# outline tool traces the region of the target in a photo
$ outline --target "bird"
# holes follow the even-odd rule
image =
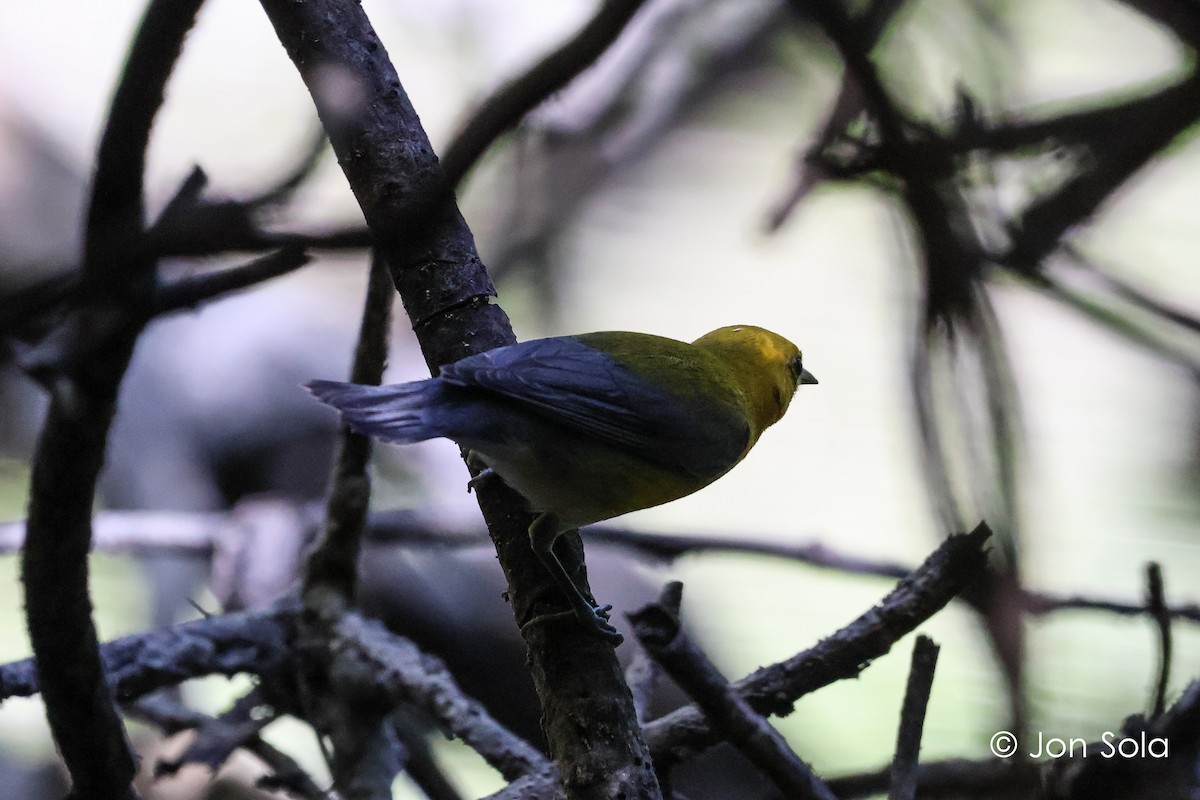
[[[493,475],[524,497],[535,517],[528,530],[531,547],[568,599],[574,615],[594,633],[619,645],[622,635],[607,621],[610,607],[593,604],[570,577],[554,551],[555,541],[566,531],[679,499],[712,483],[742,461],[765,429],[782,418],[800,385],[819,383],[803,364],[801,351],[786,338],[754,325],[734,325],[713,330],[690,343],[654,334],[610,331],[534,339],[491,349],[440,367],[435,378],[377,386],[313,379],[305,386],[320,401],[336,408],[351,429],[386,442],[406,444],[437,438],[451,439],[466,451],[468,464],[481,471],[468,483],[472,487]]]

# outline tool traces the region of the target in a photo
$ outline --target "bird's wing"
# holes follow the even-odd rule
[[[700,370],[684,368],[685,375],[676,378],[675,392],[670,392],[647,381],[623,363],[649,351],[656,356],[684,363],[691,355],[689,344],[640,334],[592,334],[585,337],[559,337],[522,342],[472,356],[442,368],[440,378],[456,386],[483,389],[514,401],[548,418],[653,461],[709,472],[730,467],[745,447],[749,432],[728,404],[701,401],[707,387],[696,384]],[[611,353],[612,348],[599,349],[592,344],[606,344],[606,335],[619,337],[618,358]],[[713,435],[719,433],[722,446],[714,450]],[[631,337],[644,337],[654,342],[631,342]]]

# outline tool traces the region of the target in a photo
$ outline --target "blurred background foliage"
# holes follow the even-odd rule
[[[796,340],[821,384],[799,393],[792,412],[736,471],[701,494],[620,520],[634,529],[786,542],[818,541],[852,555],[915,564],[947,533],[987,517],[1028,589],[1141,602],[1146,561],[1163,564],[1169,601],[1195,603],[1199,594],[1197,328],[1187,310],[1200,306],[1194,255],[1200,243],[1200,151],[1186,119],[1174,130],[1148,130],[1108,117],[1002,150],[979,133],[1108,108],[1192,79],[1196,53],[1153,12],[1173,4],[1106,0],[922,0],[847,4],[850,12],[887,19],[874,55],[878,76],[918,151],[920,181],[897,179],[884,128],[861,114],[867,91],[844,93],[842,62],[816,2],[811,17],[774,0],[654,0],[607,57],[495,147],[462,187],[459,197],[519,338],[602,329],[639,330],[690,340],[719,325],[752,322]],[[318,264],[236,297],[154,324],[141,342],[123,392],[102,499],[106,507],[212,511],[265,491],[312,499],[323,490],[333,421],[298,388],[305,379],[346,375],[368,263],[361,251],[325,251]],[[39,282],[69,273],[78,257],[82,200],[105,106],[142,4],[0,3],[0,292],[11,310]],[[926,727],[924,755],[985,757],[988,737],[1013,719],[1005,682],[1024,681],[1029,728],[1053,736],[1094,738],[1149,702],[1158,648],[1151,621],[1076,610],[1024,619],[1024,673],[1007,675],[974,611],[958,604],[924,626],[943,648]],[[301,161],[316,128],[309,100],[257,4],[209,0],[174,78],[150,155],[150,204],[160,209],[196,163],[208,174],[212,196],[256,195]],[[731,678],[808,646],[876,603],[890,583],[759,556],[710,553],[658,566],[588,551],[600,598],[627,606],[671,577],[686,582],[684,615]],[[445,144],[474,103],[580,26],[593,2],[368,0],[365,4],[437,149]],[[906,646],[862,674],[804,699],[779,728],[825,774],[875,768],[889,759],[908,661]],[[214,604],[194,558],[96,556],[94,591],[101,636],[110,637],[192,614],[179,595]],[[452,444],[379,452],[376,508],[412,508],[441,530],[479,527]],[[1101,175],[1120,146],[1162,134],[1164,147],[1089,214],[1069,220],[1063,244],[1024,261],[1011,245],[1034,228],[1024,213],[1080,176]],[[400,591],[452,607],[488,602],[503,626],[499,571],[485,549],[459,574],[428,553],[397,555],[409,571],[381,569],[377,592]],[[0,518],[20,518],[40,392],[19,374],[15,345],[0,383]],[[269,229],[316,232],[356,226],[359,212],[327,152],[289,202],[264,217]],[[0,710],[3,770],[46,760],[52,750],[34,701],[7,701]],[[13,557],[0,559],[0,659],[25,657],[20,596]],[[1199,672],[1200,636],[1188,622],[1177,624],[1172,693]],[[425,370],[405,321],[397,321],[390,378],[415,379]],[[932,189],[947,246],[912,212],[918,182]],[[188,695],[213,710],[234,695],[223,681],[208,681]],[[310,737],[281,725],[267,733],[320,761]],[[499,784],[478,765],[456,771],[475,792]],[[487,598],[461,597],[478,579]],[[439,742],[444,758],[468,758]]]

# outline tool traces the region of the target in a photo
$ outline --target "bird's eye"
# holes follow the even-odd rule
[[[788,364],[789,370],[794,379],[798,379],[803,371],[802,356],[798,354],[789,360]]]

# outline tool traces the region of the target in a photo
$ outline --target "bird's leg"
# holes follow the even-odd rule
[[[567,597],[578,620],[597,635],[618,645],[623,641],[623,637],[608,621],[608,615],[611,605],[597,606],[592,604],[570,577],[553,548],[561,532],[557,518],[547,511],[538,516],[530,526],[529,535],[532,549]]]

